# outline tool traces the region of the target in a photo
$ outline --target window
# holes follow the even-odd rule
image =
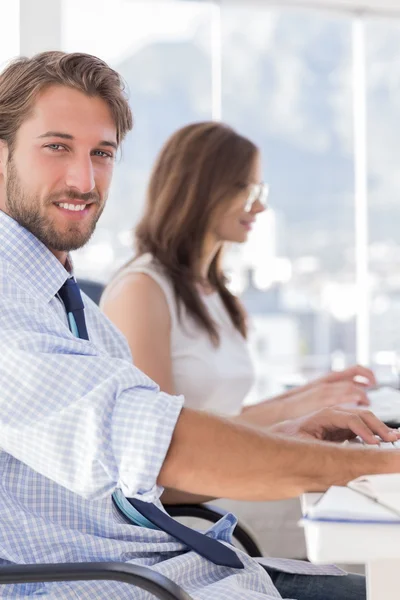
[[[396,21],[383,20],[367,21],[366,30],[367,49],[368,159],[369,191],[369,264],[371,288],[371,316],[370,323],[371,345],[371,358],[381,380],[399,385],[397,373],[400,348],[400,187],[400,139],[398,127],[400,120],[400,24]]]
[[[270,184],[271,210],[261,216],[250,242],[238,251],[241,259],[234,262],[243,273],[252,267],[254,284],[264,291],[266,309],[253,315],[257,323],[266,316],[286,328],[291,320],[291,345],[283,356],[288,379],[293,367],[310,376],[331,368],[331,353],[339,349],[345,353],[345,362],[353,362],[355,348],[354,325],[354,200],[352,132],[351,57],[351,20],[322,12],[246,7],[244,3],[241,7],[228,7],[222,9],[222,118],[258,144],[262,154],[265,180]],[[277,300],[271,305],[268,300],[273,291]],[[276,388],[269,379],[267,387]],[[282,378],[283,363],[279,370]]]
[[[5,7],[1,8],[0,48],[0,71],[4,68],[5,64],[11,59],[19,55],[19,4],[18,0],[13,2],[7,2]]]

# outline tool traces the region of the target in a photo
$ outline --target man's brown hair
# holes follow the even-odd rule
[[[0,75],[0,140],[4,140],[8,145],[11,152],[17,131],[23,122],[29,117],[38,94],[47,87],[53,85],[67,86],[78,90],[90,96],[96,96],[101,98],[108,104],[116,125],[118,145],[132,126],[132,114],[124,90],[124,83],[120,75],[99,58],[88,54],[80,53],[67,53],[59,51],[48,51],[36,55],[31,58],[21,57],[12,61]]]
[[[213,122],[200,122],[183,127],[170,137],[159,154],[151,175],[144,214],[135,231],[136,250],[139,256],[149,251],[162,266],[173,285],[179,309],[183,305],[199,326],[206,330],[215,344],[220,340],[218,330],[198,292],[196,271],[203,249],[204,241],[212,220],[217,213],[223,211],[243,183],[248,181],[258,150],[252,142],[224,124]],[[208,279],[220,296],[235,327],[246,337],[246,315],[238,299],[228,290],[222,267],[222,249],[218,249],[209,268]]]

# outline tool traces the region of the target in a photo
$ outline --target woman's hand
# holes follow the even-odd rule
[[[321,409],[340,405],[353,406],[368,406],[369,402],[365,390],[356,383],[349,381],[340,381],[335,383],[319,382],[305,389],[299,387],[297,392],[286,398],[281,400],[282,404],[282,414],[285,419],[295,418],[312,413]]]
[[[356,365],[341,371],[334,371],[311,382],[305,387],[312,386],[310,387],[317,386],[323,383],[331,383],[348,382],[353,383],[361,388],[369,387],[376,385],[376,381],[374,373],[369,369],[360,365]]]
[[[325,408],[342,405],[359,406],[369,406],[369,401],[366,392],[366,388],[376,384],[375,376],[371,370],[358,364],[343,371],[332,372],[305,385],[294,389],[288,394],[282,398],[282,412],[281,417],[290,419],[299,417],[316,411]]]
[[[305,385],[297,387],[279,396],[267,400],[255,406],[245,407],[238,420],[262,427],[290,419],[295,419],[322,409],[336,406],[341,407],[369,406],[369,402],[366,392],[367,388],[376,384],[375,376],[371,370],[358,364],[343,371],[332,372]]]

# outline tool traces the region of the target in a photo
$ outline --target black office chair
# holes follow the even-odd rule
[[[100,562],[94,563],[37,564],[25,565],[0,566],[0,585],[13,584],[45,582],[78,581],[105,580],[113,580],[127,583],[140,588],[151,593],[160,600],[193,600],[190,596],[176,584],[161,574],[146,567],[114,562]]]
[[[168,513],[174,517],[191,517],[198,518],[215,523],[226,514],[226,511],[216,506],[199,504],[195,505],[186,504],[184,505],[173,505],[165,506]],[[238,523],[234,532],[234,539],[238,541],[245,551],[252,557],[262,557],[262,552],[249,531],[243,524]],[[93,300],[98,305],[104,288],[103,284],[85,279],[79,279],[77,280],[81,290]]]
[[[227,511],[215,505],[203,504],[178,504],[174,505],[165,505],[164,508],[172,517],[189,517],[201,519],[215,523],[220,519],[227,514]],[[251,533],[243,523],[238,522],[233,533],[233,539],[237,541],[247,554],[253,558],[262,557],[262,552],[253,537]]]
[[[77,282],[81,290],[99,306],[100,299],[104,289],[104,285],[100,282],[77,278]]]

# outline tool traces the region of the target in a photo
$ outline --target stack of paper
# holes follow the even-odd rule
[[[400,524],[400,474],[391,474],[387,475],[378,475],[364,476],[350,482],[347,487],[332,487],[322,496],[321,500],[311,507],[306,515],[306,519],[321,521],[379,523],[383,522]]]
[[[348,483],[348,487],[363,494],[396,513],[400,516],[400,474],[374,474],[360,477]]]

